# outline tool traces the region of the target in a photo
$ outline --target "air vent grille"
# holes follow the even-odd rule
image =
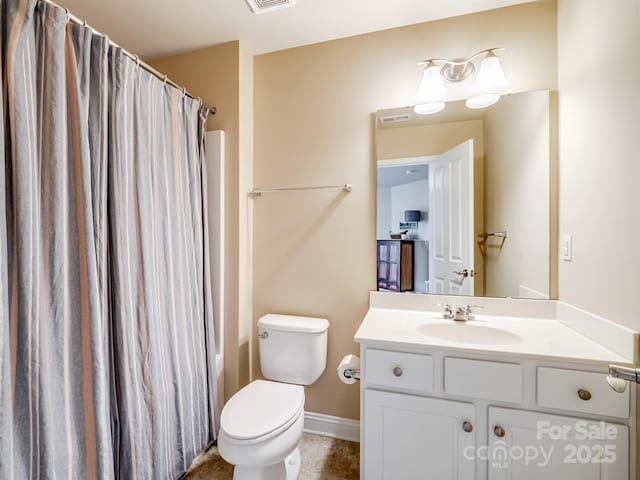
[[[249,5],[253,11],[257,14],[265,13],[294,6],[295,4],[295,0],[246,0]]]
[[[380,117],[380,123],[384,124],[389,123],[408,121],[411,119],[410,114],[398,114],[400,115],[395,115]]]

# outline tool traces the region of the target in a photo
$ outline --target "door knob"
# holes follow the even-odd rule
[[[473,425],[468,421],[464,421],[462,427],[465,432],[469,433],[473,431]]]
[[[505,436],[506,433],[503,427],[499,426],[495,426],[494,429],[494,433],[497,437],[501,438]]]
[[[397,366],[393,369],[393,372],[394,376],[398,377],[402,376],[403,372],[401,368]]]
[[[454,274],[459,275],[465,278],[467,278],[468,277],[470,273],[468,269],[465,268],[464,270],[460,271],[453,271]]]

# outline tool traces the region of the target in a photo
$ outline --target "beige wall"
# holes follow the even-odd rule
[[[549,297],[549,266],[550,248],[556,251],[557,238],[550,244],[550,209],[549,204],[550,154],[549,115],[550,103],[549,92],[545,90],[506,97],[486,111],[483,122],[485,138],[486,168],[486,228],[488,232],[507,231],[508,236],[504,242],[490,238],[485,243],[486,292],[488,296],[503,296],[520,297],[519,286],[523,286]]]
[[[640,68],[638,48],[640,44],[640,3],[636,0],[616,0],[614,9],[611,3],[600,0],[560,0],[558,11],[560,178],[560,235],[573,234],[573,262],[559,261],[559,293],[560,299],[637,330],[640,326],[639,316],[630,313],[629,305],[639,293],[640,251],[638,247],[640,235],[640,164],[638,160],[640,148]]]
[[[253,204],[247,193],[252,189],[254,145],[253,140],[254,117],[253,113],[254,103],[253,67],[254,63],[254,56],[243,48],[241,43],[240,54],[240,79],[239,86],[240,134],[238,176],[239,189],[238,194],[238,249],[239,253],[238,292],[238,314],[239,324],[238,331],[239,353],[239,387],[248,384],[251,380],[251,370],[252,304],[252,273],[251,254],[252,248]]]
[[[437,155],[444,153],[468,139],[473,139],[474,159],[474,224],[476,233],[485,231],[484,225],[485,213],[485,152],[482,120],[467,120],[462,121],[424,125],[416,125],[404,127],[376,129],[376,144],[377,160],[382,161],[390,159]],[[485,271],[484,258],[477,243],[474,250],[474,268],[477,274],[474,283],[474,295],[479,296],[485,296]]]
[[[266,312],[275,312],[325,316],[330,320],[328,368],[322,377],[307,389],[306,410],[352,418],[359,418],[358,387],[340,384],[334,370],[343,354],[359,351],[352,338],[367,309],[369,291],[375,288],[375,163],[373,111],[411,104],[419,81],[420,72],[415,62],[428,57],[461,57],[492,46],[506,46],[503,64],[513,92],[556,88],[556,7],[554,2],[537,2],[508,8],[380,32],[258,56],[254,64],[255,106],[254,139],[254,183],[256,187],[301,186],[352,182],[355,190],[348,194],[332,191],[293,192],[267,195],[253,200],[253,323]],[[254,355],[253,376],[259,376],[258,357]],[[451,95],[461,97],[462,93],[451,90]]]
[[[417,125],[405,127],[377,129],[376,134],[377,159],[382,160],[411,157],[438,155],[444,153],[467,139],[474,139],[474,157],[481,160],[484,154],[482,120],[467,120],[429,125]]]
[[[239,299],[240,295],[241,275],[246,273],[246,266],[240,263],[239,253],[240,229],[238,220],[240,212],[239,189],[240,159],[249,157],[253,154],[247,145],[251,144],[251,129],[247,130],[246,122],[252,123],[250,118],[251,98],[251,89],[241,77],[241,71],[248,68],[241,52],[240,43],[236,41],[183,54],[152,60],[151,64],[178,83],[184,85],[192,94],[201,96],[205,104],[217,107],[217,113],[209,118],[207,130],[224,130],[226,137],[226,192],[225,299],[226,314],[225,323],[225,366],[224,371],[225,395],[226,399],[248,380],[248,346],[246,337],[243,348],[241,332],[245,333],[250,329],[239,321]]]

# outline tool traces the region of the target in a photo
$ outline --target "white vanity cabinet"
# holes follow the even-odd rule
[[[515,356],[486,354],[434,348],[403,350],[402,346],[369,345],[361,340],[361,413],[361,480],[468,480],[605,480],[630,480],[635,470],[630,452],[636,445],[629,435],[629,425],[634,429],[635,396],[628,389],[620,395],[607,386],[604,366],[569,365]]]

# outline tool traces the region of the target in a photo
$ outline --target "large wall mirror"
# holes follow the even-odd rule
[[[551,241],[555,233],[551,226],[555,216],[555,133],[550,130],[556,125],[550,116],[550,92],[543,90],[509,95],[487,109],[469,110],[462,101],[448,103],[446,109],[434,115],[418,115],[409,107],[381,110],[376,113],[377,167],[377,280],[379,290],[420,293],[547,299],[554,297]]]

